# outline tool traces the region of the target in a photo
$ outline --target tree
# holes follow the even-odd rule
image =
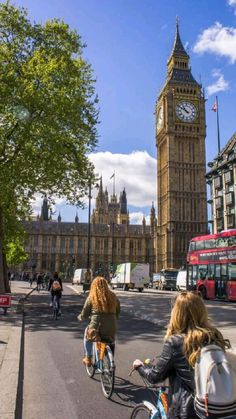
[[[97,131],[96,126],[98,121],[97,98],[95,94],[95,82],[91,67],[83,57],[84,44],[76,31],[71,30],[67,24],[62,21],[54,19],[42,24],[31,24],[25,9],[13,7],[8,0],[0,5],[0,182],[0,292],[6,290],[5,250],[8,242],[8,232],[13,224],[17,225],[30,211],[30,201],[36,192],[46,193],[51,196],[64,196],[70,204],[83,205],[83,197],[87,194],[89,183],[94,180],[94,168],[87,155],[97,146]]]
[[[28,256],[24,250],[24,248],[21,243],[20,240],[21,239],[17,239],[13,242],[8,243],[7,248],[6,254],[6,258],[8,266],[16,267],[27,260]]]

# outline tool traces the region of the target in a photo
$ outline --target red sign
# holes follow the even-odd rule
[[[9,295],[0,295],[0,307],[10,307],[11,305],[11,296]]]

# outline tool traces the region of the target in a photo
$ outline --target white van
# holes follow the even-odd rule
[[[124,291],[129,291],[127,290],[136,288],[139,292],[143,291],[144,287],[148,285],[150,280],[149,273],[149,263],[133,263],[127,262],[129,263],[123,263],[118,265],[115,274],[111,280],[111,284],[112,288],[123,288]]]
[[[176,283],[176,287],[178,291],[185,290],[187,289],[187,271],[185,270],[180,270],[178,273]]]
[[[73,286],[75,284],[78,284],[76,285],[84,284],[86,281],[86,277],[87,269],[83,268],[84,269],[77,269],[74,271],[74,275],[72,281]],[[90,275],[91,280],[92,278],[92,271],[93,270],[89,269]]]

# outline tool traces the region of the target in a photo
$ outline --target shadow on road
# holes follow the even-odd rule
[[[62,317],[57,320],[53,319],[52,314],[52,308],[49,306],[50,298],[48,293],[40,291],[40,293],[37,292],[33,293],[25,303],[25,312],[26,318],[30,316],[30,321],[26,321],[26,329],[32,332],[36,332],[44,330],[57,329],[64,332],[74,332],[74,339],[82,339],[87,322],[79,322],[77,319],[77,315],[81,312],[85,299],[84,295],[63,295],[61,301],[62,313]],[[164,329],[162,325],[154,324],[147,320],[140,318],[134,318],[132,311],[123,311],[121,313],[121,317],[118,326],[118,336],[119,344],[126,343],[130,340],[138,339],[143,340],[150,340],[150,342],[157,342],[161,341],[160,334],[162,334]]]
[[[140,403],[144,400],[147,400],[151,402],[155,403],[156,397],[155,391],[133,383],[132,382],[121,377],[115,377],[115,389],[111,401],[117,404],[130,408],[134,408],[136,404]]]

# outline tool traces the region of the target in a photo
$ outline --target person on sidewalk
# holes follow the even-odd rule
[[[77,318],[81,321],[90,318],[89,326],[85,329],[84,338],[84,344],[85,356],[83,359],[83,363],[89,367],[91,364],[92,352],[93,338],[94,334],[99,335],[99,340],[109,343],[114,354],[114,346],[117,327],[117,321],[120,311],[120,302],[116,296],[109,288],[105,278],[98,276],[92,282],[88,298],[86,300],[81,313]]]
[[[57,272],[56,271],[51,279],[50,279],[48,287],[48,291],[52,292],[51,293],[51,301],[50,306],[54,305],[53,304],[54,297],[57,296],[58,300],[58,303],[59,315],[61,315],[61,310],[60,301],[62,294],[63,288],[62,281]]]

